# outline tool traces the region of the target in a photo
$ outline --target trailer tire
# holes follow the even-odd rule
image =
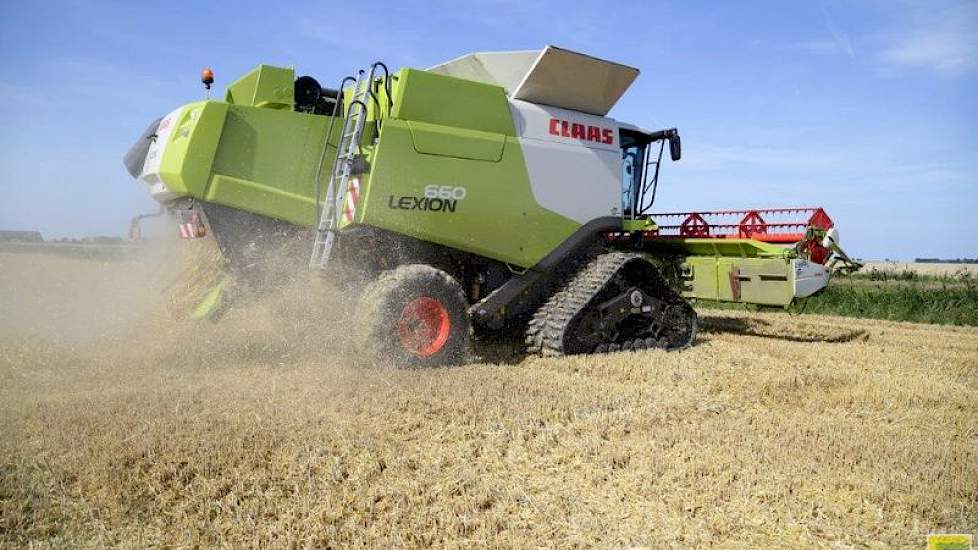
[[[415,264],[402,266],[383,273],[366,287],[359,300],[355,322],[356,347],[372,362],[397,367],[433,367],[459,364],[469,359],[471,351],[472,326],[465,294],[458,282],[447,273],[428,265]]]

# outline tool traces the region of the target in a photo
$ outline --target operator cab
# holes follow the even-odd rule
[[[621,128],[618,133],[622,152],[622,209],[625,219],[637,219],[644,216],[654,202],[660,166],[664,149],[668,141],[671,160],[678,161],[681,157],[681,141],[676,128],[648,133],[637,129]]]

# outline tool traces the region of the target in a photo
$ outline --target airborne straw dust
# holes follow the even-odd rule
[[[839,541],[917,548],[928,532],[974,529],[978,496],[978,330],[963,328],[811,316],[702,310],[703,330],[694,348],[678,353],[648,351],[554,359],[502,355],[498,362],[435,370],[394,370],[360,365],[343,338],[347,328],[343,298],[324,299],[320,315],[292,316],[289,304],[311,291],[306,283],[285,288],[246,310],[232,311],[222,323],[190,326],[175,319],[158,297],[179,295],[174,286],[190,284],[195,270],[173,264],[168,249],[136,260],[102,261],[45,254],[0,253],[4,340],[0,346],[0,536],[4,546],[97,547],[294,545],[315,547],[448,545],[552,546],[770,545],[829,546]],[[182,248],[186,264],[200,266],[208,250]],[[55,314],[86,307],[88,320]],[[311,336],[309,326],[326,327]]]

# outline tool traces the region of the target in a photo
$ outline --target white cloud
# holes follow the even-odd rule
[[[951,75],[964,73],[977,65],[978,59],[978,32],[969,32],[965,30],[949,28],[951,29],[930,29],[913,33],[895,40],[893,44],[881,52],[881,58],[888,63],[911,68],[924,69],[932,69],[938,72]]]
[[[825,55],[848,54],[846,46],[833,39],[826,39],[824,40],[816,40],[798,43],[796,47],[817,55]]]
[[[826,29],[832,37],[832,41],[835,45],[835,49],[846,54],[851,58],[855,58],[855,51],[853,47],[852,42],[847,34],[840,30],[826,8],[822,5],[822,12]]]
[[[959,1],[936,6],[931,3],[894,2],[888,5],[879,30],[849,36],[838,23],[838,12],[835,17],[822,5],[825,35],[821,38],[795,43],[794,47],[818,56],[832,56],[845,55],[853,59],[857,57],[854,43],[859,43],[861,50],[880,73],[886,75],[901,74],[906,71],[929,71],[948,76],[960,75],[978,67],[978,3]]]
[[[943,10],[935,8],[929,3],[908,9],[904,15],[903,20],[881,38],[882,46],[879,57],[885,67],[891,69],[902,68],[930,70],[947,75],[956,75],[964,73],[978,66],[978,4],[966,2],[947,5]]]

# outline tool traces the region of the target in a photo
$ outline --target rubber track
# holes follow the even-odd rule
[[[635,259],[647,261],[641,254],[621,252],[609,252],[597,257],[575,275],[538,310],[528,324],[526,332],[526,344],[528,353],[546,356],[557,356],[564,355],[563,346],[564,335],[572,320],[587,307],[594,297],[604,289],[622,266]],[[605,353],[621,350],[624,343],[632,344],[632,342],[607,342],[615,345],[608,349],[595,350],[590,353]],[[685,301],[670,288],[665,289],[677,303]]]

